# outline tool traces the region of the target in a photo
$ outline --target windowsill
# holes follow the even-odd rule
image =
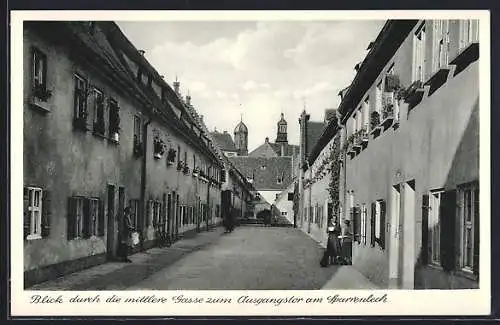
[[[36,240],[43,239],[43,237],[42,236],[38,234],[33,234],[35,235],[28,235],[26,238],[26,240]]]
[[[31,96],[29,100],[29,105],[33,108],[43,113],[50,113],[51,111],[52,105],[47,102],[48,101],[43,101],[38,98],[34,96]]]
[[[462,71],[469,65],[473,62],[479,59],[479,41],[475,41],[470,43],[458,52],[456,56],[448,63],[451,65],[455,65],[456,67],[454,74],[454,76],[458,75]]]
[[[104,133],[102,133],[98,131],[95,131],[94,129],[93,134],[94,135],[103,139],[106,139],[107,138]]]

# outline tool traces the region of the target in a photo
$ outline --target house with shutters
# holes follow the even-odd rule
[[[370,43],[369,50],[350,86],[343,91],[338,113],[340,171],[338,179],[338,208],[334,213],[341,220],[350,220],[354,236],[352,253],[353,265],[370,280],[383,288],[414,289],[456,289],[477,288],[479,284],[479,46],[478,20],[388,20],[374,42]]]
[[[124,207],[131,207],[133,226],[139,234],[140,243],[135,249],[143,250],[180,239],[188,232],[202,231],[220,223],[222,214],[221,192],[229,186],[237,193],[250,193],[250,187],[241,174],[228,170],[193,105],[190,96],[183,98],[180,93],[178,80],[171,87],[146,59],[143,51],[136,49],[113,21],[90,22],[34,21],[24,23],[23,56],[24,63],[23,152],[24,212],[24,273],[25,287],[116,258],[123,221]],[[241,205],[240,201],[234,200],[229,203]]]

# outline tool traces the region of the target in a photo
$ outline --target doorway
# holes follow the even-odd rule
[[[400,220],[401,198],[401,188],[399,184],[392,187],[391,194],[391,211],[390,244],[389,259],[390,257],[389,270],[390,275],[389,278],[390,287],[396,288],[400,286],[400,267],[399,263],[400,259]]]
[[[403,217],[402,223],[403,233],[403,238],[401,248],[402,263],[401,264],[403,269],[401,274],[402,284],[402,288],[407,289],[414,289],[414,267],[416,259],[415,258],[415,229],[416,225],[415,218],[415,182],[413,180],[404,184]]]
[[[114,213],[115,207],[115,186],[108,183],[107,190],[107,258],[112,259],[116,256],[117,244],[117,236],[118,230],[115,226],[116,222],[115,211]]]

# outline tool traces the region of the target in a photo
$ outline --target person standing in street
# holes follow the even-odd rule
[[[128,257],[131,249],[130,244],[132,234],[135,230],[132,224],[131,217],[130,207],[126,207],[124,210],[122,229],[121,235],[121,239],[120,252],[121,250],[120,258],[125,262],[130,263],[132,262]]]
[[[344,227],[342,227],[342,248],[341,246],[342,253],[342,257],[344,261],[345,264],[351,265],[352,263],[352,243],[353,239],[350,220],[344,220]]]

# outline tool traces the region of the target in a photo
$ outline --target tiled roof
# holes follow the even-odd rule
[[[297,145],[293,145],[286,143],[270,143],[270,144],[273,149],[277,154],[277,155],[281,156],[281,149],[283,145],[284,147],[284,156],[290,156],[297,155],[299,152],[299,146]]]
[[[306,136],[307,144],[306,143],[307,149],[307,156],[311,155],[312,151],[317,143],[321,136],[325,126],[326,126],[325,123],[321,122],[315,122],[309,121],[307,124]]]
[[[258,157],[276,157],[278,156],[274,149],[269,142],[265,142],[265,143],[261,145],[255,149],[251,152],[250,152],[248,156],[257,158]]]
[[[238,156],[236,157],[229,157],[229,159],[233,164],[242,174],[248,178],[254,178],[253,185],[256,190],[281,190],[286,189],[291,182],[293,177],[292,172],[292,157],[272,157],[268,158],[260,157]],[[277,184],[278,177],[283,177],[281,184]]]
[[[221,149],[221,150],[225,151],[229,151],[236,152],[238,151],[229,133],[221,133],[217,131],[213,131],[215,132],[210,132],[211,135],[214,140]]]

